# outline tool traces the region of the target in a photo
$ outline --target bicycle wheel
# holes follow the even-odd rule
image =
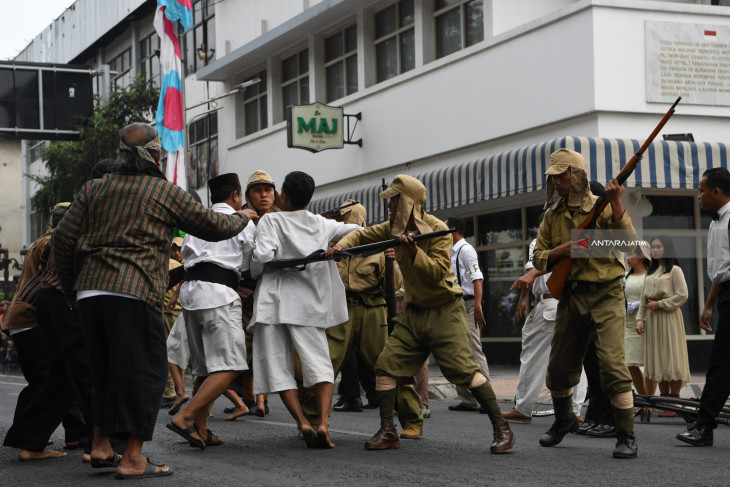
[[[550,392],[547,388],[543,387],[537,400],[533,408],[532,415],[539,417],[550,416],[554,414],[554,409]]]

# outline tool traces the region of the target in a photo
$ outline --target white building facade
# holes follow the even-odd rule
[[[225,0],[215,4],[216,58],[197,71],[197,80],[220,82],[224,92],[245,81],[261,80],[241,93],[217,101],[218,170],[238,173],[244,178],[255,169],[267,169],[278,182],[292,169],[310,173],[319,185],[310,209],[320,212],[352,196],[366,204],[371,222],[383,215],[377,194],[380,181],[404,172],[423,179],[430,195],[425,209],[441,217],[456,215],[468,217],[469,239],[478,249],[485,278],[487,325],[483,338],[491,361],[513,361],[519,352],[521,323],[513,319],[516,296],[508,287],[522,273],[527,246],[536,234],[537,220],[545,198],[543,173],[552,151],[564,146],[584,153],[591,178],[603,183],[615,175],[647,136],[678,95],[685,97],[663,134],[692,134],[698,142],[657,140],[628,184],[625,201],[641,237],[669,234],[677,246],[690,291],[690,301],[683,307],[689,347],[704,347],[707,339],[697,325],[700,308],[709,287],[705,272],[703,231],[710,220],[701,215],[695,196],[700,174],[707,167],[727,166],[726,144],[730,130],[730,9],[720,1],[674,2],[611,0],[343,0],[258,2],[251,0]],[[347,145],[342,149],[313,153],[287,147],[285,107],[316,102],[343,107],[346,114],[362,114],[352,136],[362,140],[362,147]]]

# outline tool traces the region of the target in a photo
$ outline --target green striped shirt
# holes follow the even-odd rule
[[[58,225],[53,242],[58,277],[67,297],[74,296],[74,290],[102,290],[132,294],[156,308],[162,309],[168,280],[167,264],[174,227],[205,240],[218,241],[233,237],[242,231],[248,220],[239,214],[227,215],[209,210],[195,201],[191,195],[179,187],[163,179],[147,175],[118,173],[90,181],[84,185]]]

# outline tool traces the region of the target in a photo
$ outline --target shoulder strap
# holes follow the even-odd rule
[[[460,287],[461,285],[460,267],[459,260],[459,255],[465,244],[462,244],[462,245],[457,252],[456,261],[457,270],[456,268],[457,280]]]

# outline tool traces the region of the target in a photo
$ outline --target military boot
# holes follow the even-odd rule
[[[493,424],[493,442],[490,448],[490,453],[495,454],[506,452],[512,449],[515,443],[514,436],[507,421],[499,421],[494,423]]]
[[[399,449],[400,447],[399,438],[395,424],[389,423],[381,423],[381,426],[377,433],[369,440],[365,444],[365,449],[373,450],[392,449]]]

